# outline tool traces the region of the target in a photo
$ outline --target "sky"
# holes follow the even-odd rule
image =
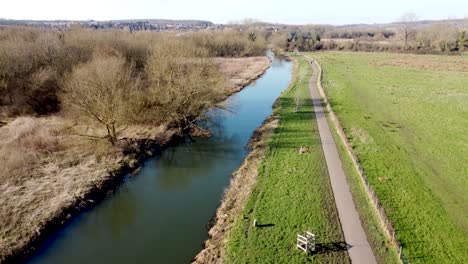
[[[249,18],[267,22],[291,24],[327,24],[384,23],[396,21],[404,13],[413,12],[422,20],[431,19],[468,18],[468,0],[316,0],[233,0],[229,1],[221,0],[0,0],[0,18],[13,19],[52,20],[91,20],[136,19],[194,19],[207,20],[217,23],[226,23]]]

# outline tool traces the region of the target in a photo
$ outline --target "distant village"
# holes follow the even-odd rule
[[[148,31],[195,31],[207,29],[222,29],[224,26],[220,24],[214,24],[210,21],[188,20],[126,20],[104,21],[96,21],[92,20],[84,21],[45,21],[23,20],[14,20],[0,19],[0,26],[23,26],[53,29],[57,29],[57,30],[69,28],[76,26],[97,29],[126,29],[132,32],[145,30]]]

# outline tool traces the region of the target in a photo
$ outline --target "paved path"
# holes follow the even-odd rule
[[[317,87],[318,69],[316,65],[312,63],[313,74],[309,82],[309,87],[312,99],[323,150],[327,165],[336,205],[344,235],[345,241],[350,247],[348,251],[352,263],[360,264],[377,263],[372,250],[367,240],[366,234],[363,228],[350,191],[338,152],[327,121],[322,105]]]

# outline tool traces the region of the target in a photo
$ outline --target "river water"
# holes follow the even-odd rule
[[[253,132],[272,113],[272,104],[289,83],[292,72],[292,63],[269,55],[273,60],[270,67],[263,76],[240,92],[228,98],[232,111],[228,113],[212,112],[213,121],[208,124],[214,133],[212,137],[207,139],[197,139],[189,144],[182,144],[165,150],[161,155],[147,161],[137,175],[129,176],[115,193],[94,208],[75,217],[72,222],[50,238],[28,262],[36,264],[66,263],[188,263],[201,250],[203,242],[207,237],[206,225],[214,214],[232,173],[239,167],[249,150],[246,145]]]

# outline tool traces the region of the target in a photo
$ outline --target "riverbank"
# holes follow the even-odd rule
[[[201,251],[193,258],[193,263],[220,263],[224,259],[227,237],[233,226],[235,220],[241,213],[256,183],[260,165],[264,161],[266,152],[273,132],[278,126],[279,119],[277,115],[272,114],[264,121],[260,127],[255,130],[249,142],[249,146],[251,149],[249,153],[238,170],[232,174],[231,180],[229,185],[226,189],[221,202],[213,218],[208,225],[208,231],[209,239],[206,240]],[[291,82],[294,81],[297,70],[297,62],[294,65]],[[275,110],[278,100],[273,107]],[[230,59],[236,61],[239,59]]]
[[[305,60],[297,58],[293,78],[289,87],[276,102],[273,115],[260,129],[261,133],[255,134],[260,145],[255,146],[241,168],[235,174],[214,219],[214,225],[209,231],[210,239],[205,242],[205,248],[194,258],[194,263],[236,263],[275,262],[302,263],[306,261],[316,261],[338,263],[348,263],[349,259],[342,241],[344,241],[333,198],[320,145],[315,143],[319,140],[318,132],[313,117],[312,107],[308,92],[308,80],[310,76],[310,67]],[[307,256],[295,248],[295,235],[309,229],[316,234],[319,241],[317,254]],[[255,218],[258,222],[258,227],[252,227]]]
[[[274,130],[278,125],[278,116],[272,115],[255,131],[249,143],[251,150],[239,169],[233,174],[228,188],[227,189],[213,219],[209,224],[210,228],[208,233],[210,237],[204,244],[204,249],[194,258],[193,263],[218,263],[223,259],[226,237],[232,227],[234,221],[242,211],[246,202],[250,195],[257,179],[259,166],[263,162],[268,146],[269,141]]]
[[[229,263],[246,263],[267,262],[290,263],[318,262],[325,263],[349,263],[349,258],[335,204],[316,122],[309,93],[308,82],[311,76],[310,64],[302,58],[296,57],[298,63],[297,72],[294,80],[289,87],[280,97],[274,111],[279,117],[279,125],[272,136],[266,156],[260,168],[257,182],[241,214],[236,218],[231,233],[227,236],[225,260]],[[317,239],[315,254],[305,254],[295,246],[297,235],[307,230],[315,234]],[[257,218],[257,227],[253,227],[253,220]]]
[[[178,131],[164,126],[156,127],[132,127],[123,132],[118,148],[111,148],[106,144],[69,133],[71,127],[77,128],[76,124],[59,116],[43,118],[19,118],[0,128],[1,141],[0,158],[8,162],[10,168],[2,168],[0,180],[0,202],[2,206],[0,213],[1,220],[0,229],[0,260],[13,262],[23,259],[32,253],[49,235],[72,219],[77,213],[90,208],[115,189],[129,172],[137,171],[142,162],[167,147],[178,142]],[[233,94],[262,74],[269,67],[269,59],[266,57],[244,58],[244,67],[235,67],[231,59],[217,59],[230,82],[226,88],[226,95]],[[79,130],[84,131],[92,128],[80,127]],[[16,168],[19,163],[24,166]]]
[[[268,67],[271,60],[266,61],[264,57],[233,58],[222,58],[218,57],[220,58],[215,58],[215,62],[219,63],[221,67],[221,70],[225,76],[229,76],[229,80],[231,85],[229,88],[229,96],[235,93],[241,91],[245,87],[263,75]]]

